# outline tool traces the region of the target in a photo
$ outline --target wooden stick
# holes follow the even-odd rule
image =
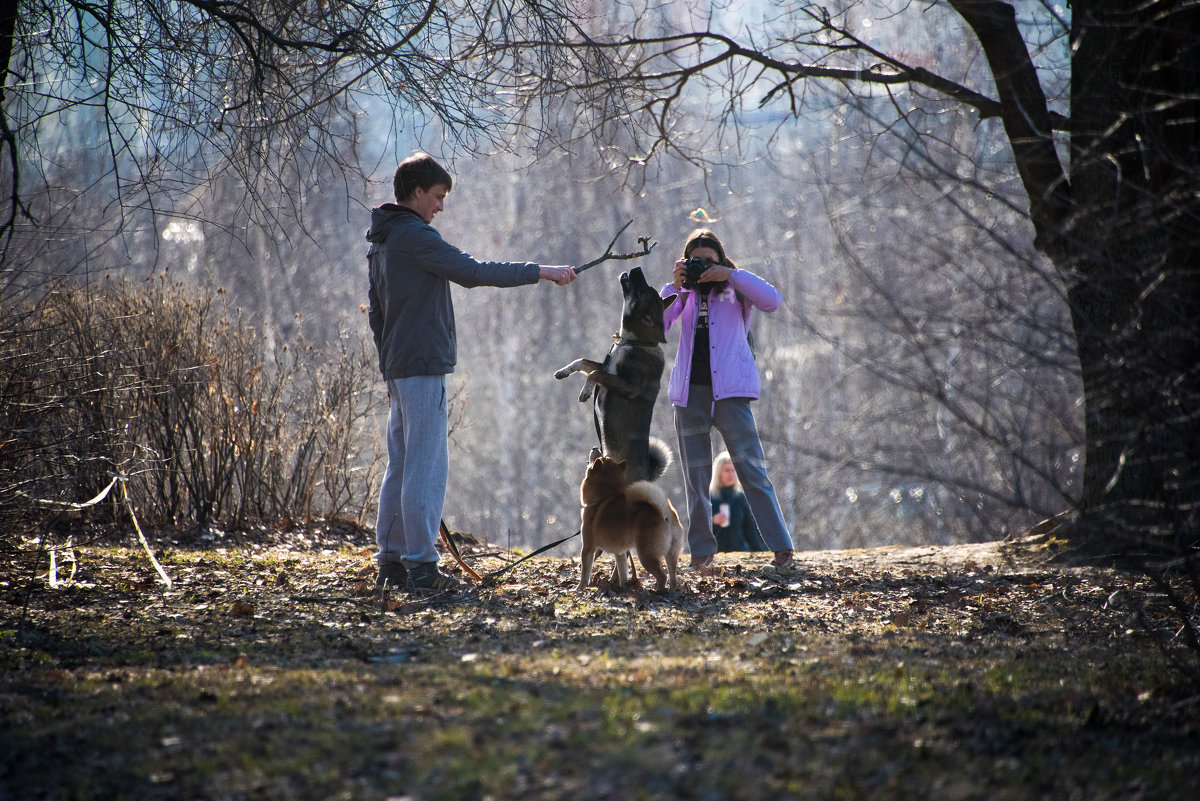
[[[608,260],[628,260],[649,255],[652,249],[657,243],[651,242],[649,236],[639,237],[638,241],[642,246],[642,250],[625,254],[614,254],[612,250],[621,234],[633,223],[632,219],[620,228],[610,243],[604,254],[600,257],[575,268],[576,275],[591,267]]]
[[[465,561],[456,545],[452,540],[450,532],[443,519],[440,523],[440,534],[447,548],[458,563],[468,575],[472,577],[475,581],[480,583],[484,582],[484,578],[469,565]]]

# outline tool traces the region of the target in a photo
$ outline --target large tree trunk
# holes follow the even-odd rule
[[[1086,0],[1073,4],[1072,114],[1070,184],[1077,215],[1065,232],[1065,250],[1053,256],[1075,279],[1069,295],[1084,383],[1087,439],[1083,502],[1084,518],[1118,550],[1172,551],[1195,548],[1200,534],[1196,507],[1200,501],[1200,212],[1196,189],[1200,184],[1200,100],[1200,15],[1177,0],[1146,5]]]
[[[1200,485],[1200,206],[1195,190],[1200,184],[1200,101],[1200,14],[1175,0],[1140,6],[1129,2],[1086,0],[1073,4],[1072,119],[1070,180],[1077,215],[1063,236],[1067,247],[1053,257],[1072,272],[1075,284],[1069,294],[1084,383],[1087,439],[1082,509],[1087,523],[1121,552],[1131,549],[1170,553],[1197,546]]]
[[[1003,120],[1029,200],[1038,246],[1060,269],[1066,279],[1085,392],[1086,444],[1080,523],[1073,531],[1092,551],[1123,555],[1188,553],[1200,546],[1200,200],[1200,98],[1200,11],[1181,0],[1137,4],[1123,0],[1076,0],[1072,6],[1072,66],[1069,167],[1064,170],[1056,152],[1046,101],[1019,31],[1012,7],[998,0],[950,0],[980,39],[1001,98]]]

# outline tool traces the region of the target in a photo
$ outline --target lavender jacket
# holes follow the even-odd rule
[[[761,381],[747,337],[753,308],[769,313],[777,309],[783,299],[778,290],[765,280],[743,269],[735,269],[727,281],[723,291],[711,293],[709,301],[709,326],[710,360],[714,401],[731,397],[759,398]],[[678,293],[683,303],[674,303],[664,311],[664,321],[667,331],[681,319],[680,342],[669,381],[669,399],[674,406],[687,406],[698,307],[696,290],[677,290],[670,283],[661,290],[661,296]]]

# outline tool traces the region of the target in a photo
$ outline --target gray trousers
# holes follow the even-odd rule
[[[387,431],[388,462],[381,486],[376,531],[379,563],[401,562],[410,567],[423,563],[437,562],[439,557],[435,546],[444,505],[448,474],[447,412],[444,375],[389,379],[390,410]]]
[[[691,385],[687,407],[673,406],[675,425],[687,497],[686,503],[689,520],[688,541],[691,554],[698,557],[717,553],[718,545],[712,529],[712,510],[709,491],[712,473],[711,429],[715,427],[722,435],[741,483],[755,521],[769,551],[793,550],[792,539],[782,515],[773,485],[767,474],[764,454],[748,398],[728,398],[713,402],[711,387]]]

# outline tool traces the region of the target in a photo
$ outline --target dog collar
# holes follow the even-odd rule
[[[648,340],[632,339],[622,337],[618,332],[612,335],[613,341],[618,344],[627,344],[642,347],[658,347],[660,343]]]

